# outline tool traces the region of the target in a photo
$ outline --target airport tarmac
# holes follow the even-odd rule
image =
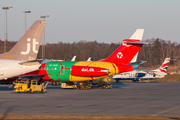
[[[37,93],[30,94],[28,93],[22,93],[18,94],[13,92],[12,89],[8,89],[8,85],[0,85],[0,114],[81,114],[108,115],[140,115],[163,116],[180,116],[180,82],[165,82],[139,83],[133,83],[129,81],[128,82],[112,83],[114,89],[103,89],[81,90],[62,90],[58,87],[48,86],[47,92],[43,94]]]

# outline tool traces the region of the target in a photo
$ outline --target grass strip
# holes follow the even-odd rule
[[[0,119],[60,119],[67,120],[65,119],[78,120],[172,120],[177,119],[175,120],[180,120],[180,116],[153,116],[137,115],[76,115],[60,114],[62,115],[58,114],[0,114]]]

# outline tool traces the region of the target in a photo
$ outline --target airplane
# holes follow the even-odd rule
[[[114,51],[108,58],[97,61],[52,61],[45,63],[42,64],[39,70],[37,70],[18,77],[23,78],[39,79],[42,82],[47,80],[54,81],[58,81],[65,82],[67,81],[72,82],[92,80],[96,80],[105,77],[120,73],[130,71],[132,71],[136,68],[132,65],[129,65],[129,64],[133,58],[144,44],[148,44],[148,42],[146,41],[142,41],[141,42],[144,31],[144,29],[137,29],[133,35],[128,39],[123,40],[122,44]]]
[[[43,33],[46,21],[40,20],[38,20],[34,22],[34,23],[29,29],[23,36],[14,46],[10,51],[0,54],[0,80],[9,78],[23,74],[33,71],[38,70],[41,65],[39,62],[34,59],[36,59],[39,48],[39,47]]]
[[[170,58],[166,58],[162,64],[158,69],[152,70],[133,70],[135,71],[121,73],[113,76],[113,79],[115,79],[117,83],[118,82],[121,80],[133,80],[131,81],[135,82],[137,81],[142,82],[142,80],[150,80],[158,78],[162,78],[166,75],[170,73],[167,73],[167,69],[170,61]]]
[[[26,74],[21,74],[23,75],[13,77],[11,78],[4,79],[0,80],[1,85],[2,84],[6,83],[4,84],[9,84],[14,83],[12,82],[16,80],[20,80],[23,78],[20,76],[26,76]],[[64,61],[62,60],[56,60],[50,59],[52,60],[46,59],[47,60],[37,59],[38,62],[42,64],[45,63],[53,61]],[[76,57],[77,56],[73,56],[73,59],[72,57],[71,61],[75,61]],[[34,72],[34,71],[33,70],[33,72]],[[28,73],[27,72],[27,74],[28,74]],[[31,78],[32,78],[32,77],[31,76]],[[49,81],[50,81],[50,80],[49,79]]]

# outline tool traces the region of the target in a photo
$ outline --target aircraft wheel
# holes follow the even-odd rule
[[[40,93],[44,93],[43,89],[41,89]]]
[[[33,93],[31,88],[29,92],[31,95]]]
[[[58,82],[56,82],[56,86],[59,86],[61,84]]]
[[[52,82],[52,86],[56,86],[56,82]]]

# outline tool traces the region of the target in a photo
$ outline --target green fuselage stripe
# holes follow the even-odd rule
[[[69,79],[70,75],[70,70],[71,66],[75,65],[78,61],[51,61],[53,62],[49,62],[45,64],[45,68],[49,77],[53,80],[58,81],[68,81],[70,78]]]

